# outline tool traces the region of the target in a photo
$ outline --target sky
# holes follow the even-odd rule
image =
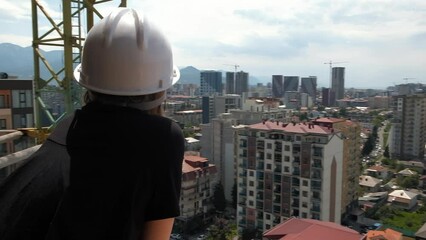
[[[330,80],[330,67],[345,67],[345,87],[384,89],[389,86],[406,83],[419,83],[426,84],[426,0],[420,0],[289,0],[127,0],[127,6],[133,8],[142,13],[161,28],[172,44],[175,64],[180,67],[193,66],[200,70],[243,71],[265,83],[271,81],[273,75],[296,76],[304,77],[317,76],[318,87],[328,87]],[[25,47],[31,46],[32,34],[31,0],[0,0],[0,43],[8,42]],[[52,18],[61,20],[61,0],[38,0]],[[96,5],[104,16],[113,8],[117,7],[120,1],[113,1]],[[45,20],[39,20],[39,30],[52,28]]]

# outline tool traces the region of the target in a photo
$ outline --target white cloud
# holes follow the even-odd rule
[[[304,76],[313,75],[318,76],[318,81],[327,84],[329,76],[328,66],[322,63],[330,61],[346,61],[348,84],[386,84],[390,81],[398,82],[405,76],[426,80],[426,45],[426,1],[422,0],[401,1],[397,0],[327,0],[270,0],[266,1],[250,0],[180,0],[128,0],[127,5],[147,14],[150,19],[162,28],[173,44],[175,59],[178,66],[191,65],[201,69],[218,69],[233,70],[224,64],[238,64],[251,75],[268,76],[275,74],[287,74]],[[20,21],[20,32],[6,24],[0,38],[0,42],[12,42],[18,44],[24,41],[26,34],[31,38],[31,16],[30,1],[0,0],[0,10],[5,13],[0,18],[0,23]],[[46,9],[57,19],[61,17],[61,7],[57,0],[45,0]],[[112,1],[112,3],[98,4],[97,8],[105,15],[113,8],[117,7],[120,1]],[[40,25],[41,30],[49,24]]]

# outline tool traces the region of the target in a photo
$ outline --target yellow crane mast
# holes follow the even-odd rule
[[[79,91],[79,86],[73,83],[73,69],[80,61],[83,43],[87,32],[94,24],[95,16],[100,19],[103,17],[97,7],[100,4],[116,1],[110,0],[62,0],[62,20],[56,21],[48,11],[45,1],[35,0],[31,0],[32,12],[33,45],[34,77],[34,87],[35,129],[23,129],[42,142],[51,129],[55,127],[57,122],[70,113],[77,107],[81,105],[81,91]],[[59,86],[52,91],[58,91],[64,95],[65,113],[55,119],[51,114],[47,108],[41,97],[43,92],[53,90],[48,86],[52,83]],[[63,49],[63,67],[60,69],[53,69],[52,65],[47,61],[41,50],[44,47],[53,47]],[[43,129],[41,125],[41,113],[45,113],[51,122],[51,126]],[[40,73],[43,67],[48,70],[50,78],[45,79],[42,78]],[[120,0],[117,7],[127,7],[127,0]],[[48,30],[42,33],[42,30],[46,29],[46,22],[50,24]],[[85,19],[86,27],[84,32],[82,23]]]

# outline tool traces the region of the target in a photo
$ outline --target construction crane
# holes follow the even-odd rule
[[[33,49],[34,71],[34,80],[35,136],[40,135],[40,139],[44,139],[46,133],[56,126],[56,123],[68,114],[72,112],[81,105],[81,96],[82,90],[77,84],[73,83],[73,71],[75,66],[80,63],[82,48],[84,40],[83,26],[80,24],[85,13],[86,24],[85,28],[88,32],[94,24],[94,15],[101,19],[103,17],[96,7],[101,3],[110,2],[114,0],[62,0],[62,20],[57,21],[51,17],[48,11],[48,7],[42,6],[47,3],[39,0],[31,0],[32,10]],[[56,118],[53,117],[42,99],[42,94],[48,92],[56,91],[62,94],[64,98],[65,112],[60,116]],[[63,49],[63,60],[64,66],[60,69],[54,69],[45,57],[41,48],[43,46],[51,46]],[[41,116],[43,112],[51,122],[51,126],[41,132]],[[50,78],[43,79],[41,75],[42,67],[48,70]],[[121,0],[118,7],[127,7],[127,0]],[[50,83],[59,87],[52,90]],[[45,31],[46,28],[45,23],[50,24],[50,28]]]
[[[329,82],[330,80],[329,85],[330,89],[332,86],[332,65],[335,64],[348,63],[344,61],[340,62],[334,62],[331,60],[328,62],[324,62],[324,64],[329,64],[330,70],[330,77]]]
[[[237,64],[223,64],[225,65],[232,66],[234,67],[233,82],[233,86],[232,91],[235,92],[236,90],[235,91],[236,87],[236,77],[237,69],[241,66]]]
[[[417,79],[415,78],[406,77],[402,79],[406,82],[404,83],[407,84],[409,79]]]

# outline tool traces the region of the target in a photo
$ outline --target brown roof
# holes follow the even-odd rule
[[[295,218],[293,217],[269,230],[265,232],[263,236],[269,239],[292,240],[309,240],[316,239],[339,240],[361,240],[362,235],[356,231],[351,229],[332,222],[329,222],[311,219]]]
[[[402,233],[396,231],[392,229],[388,228],[383,231],[376,230],[372,230],[368,231],[366,236],[366,240],[373,240],[377,239],[390,240],[401,240],[402,238]]]
[[[329,118],[324,117],[322,118],[315,119],[315,122],[332,123],[336,123],[346,121],[345,119],[339,118]]]
[[[366,170],[384,171],[388,169],[380,165],[374,165],[370,167]]]
[[[252,129],[265,130],[278,130],[286,132],[295,133],[308,133],[325,134],[329,134],[335,131],[331,128],[315,125],[307,123],[285,123],[273,121],[266,121],[260,123],[249,125],[248,127]]]

